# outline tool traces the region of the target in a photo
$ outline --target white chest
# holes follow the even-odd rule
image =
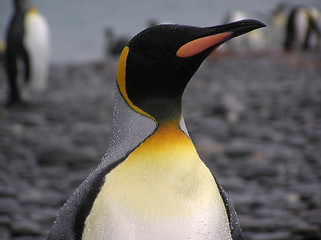
[[[170,240],[181,240],[186,239],[203,240],[208,239],[231,240],[228,219],[222,199],[214,179],[207,167],[202,163],[191,142],[184,134],[174,137],[167,133],[153,136],[129,155],[127,159],[107,175],[103,186],[94,203],[91,211],[86,220],[83,236],[83,240]]]

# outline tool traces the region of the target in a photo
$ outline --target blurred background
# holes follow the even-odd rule
[[[184,3],[179,0],[148,1],[140,0],[133,2],[129,0],[112,1],[102,0],[95,0],[91,1],[81,0],[71,0],[67,1],[61,0],[52,1],[34,0],[29,1],[33,3],[46,18],[50,26],[52,38],[52,53],[51,57],[53,62],[83,61],[95,59],[103,57],[105,42],[105,31],[106,27],[111,27],[116,35],[132,37],[137,33],[146,28],[151,20],[162,23],[172,23],[205,26],[217,25],[223,23],[227,13],[234,10],[240,10],[246,12],[250,18],[257,18],[263,21],[270,17],[277,4],[283,2],[291,5],[302,4],[310,6],[320,7],[321,3],[319,0],[290,0],[286,1],[276,0],[263,1],[251,0],[231,0],[227,1],[221,0],[202,0],[198,1],[186,0]],[[7,0],[0,1],[0,39],[4,39],[5,30],[9,17],[12,12],[11,1]]]
[[[219,25],[237,18],[255,18],[267,24],[267,28],[258,30],[223,45],[203,63],[187,87],[183,100],[184,116],[190,134],[202,159],[213,172],[234,203],[247,240],[321,240],[321,49],[317,47],[306,49],[300,47],[285,50],[283,46],[286,34],[285,26],[291,11],[298,6],[314,7],[321,10],[321,0],[185,0],[163,1],[129,0],[51,0],[30,0],[46,19],[50,28],[51,44],[50,64],[47,89],[35,95],[32,102],[11,107],[3,105],[8,89],[4,67],[0,66],[0,240],[45,240],[60,208],[79,185],[99,163],[108,146],[112,131],[113,97],[119,50],[126,41],[148,26],[157,23],[173,23],[204,26]],[[0,0],[0,40],[4,42],[6,27],[13,10],[11,0]],[[316,22],[321,25],[321,15]],[[281,18],[281,27],[276,24]]]

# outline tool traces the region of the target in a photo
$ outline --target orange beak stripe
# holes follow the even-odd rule
[[[232,33],[233,32],[223,32],[225,33],[221,33],[210,36],[199,38],[185,44],[181,47],[179,49],[176,53],[176,56],[183,58],[185,58],[193,56],[217,44],[223,43],[223,41],[227,39]]]

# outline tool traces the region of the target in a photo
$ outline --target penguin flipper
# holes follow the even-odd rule
[[[113,162],[107,166],[101,165],[105,163],[104,162],[95,169],[80,186],[71,196],[61,209],[53,226],[49,236],[48,236],[47,240],[77,240],[81,239],[86,219],[89,214],[95,200],[104,182],[105,176],[113,169],[126,159],[127,156],[117,161]]]
[[[233,204],[229,198],[227,194],[223,188],[218,182],[215,178],[215,180],[216,182],[220,193],[224,203],[226,210],[228,216],[229,222],[232,238],[234,240],[244,240],[244,239],[241,227],[240,227],[237,215],[234,207]]]

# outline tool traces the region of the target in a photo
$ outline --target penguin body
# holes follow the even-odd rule
[[[318,49],[320,45],[321,35],[321,28],[320,23],[321,15],[319,11],[315,8],[301,7],[295,7],[290,11],[287,22],[286,27],[286,33],[284,44],[284,49],[287,50],[299,49],[300,50],[314,50]]]
[[[117,73],[117,88],[115,94],[115,104],[113,116],[113,135],[111,144],[101,163],[86,179],[61,209],[48,240],[67,239],[100,240],[115,239],[121,240],[164,239],[222,239],[243,239],[233,206],[223,189],[217,182],[213,175],[200,159],[185,126],[181,105],[182,95],[188,82],[203,61],[210,53],[227,40],[263,26],[259,21],[248,20],[220,26],[205,28],[177,25],[160,25],[149,28],[134,37],[123,50],[119,62]]]
[[[41,91],[45,89],[47,84],[47,77],[49,64],[50,44],[50,40],[48,24],[42,15],[34,8],[30,8],[28,11],[25,19],[26,33],[24,40],[24,44],[28,50],[31,64],[30,73],[31,74],[30,79],[31,79],[29,87],[31,92]]]
[[[128,156],[125,161],[107,175],[104,183],[95,201],[90,214],[86,220],[84,230],[83,239],[203,239],[207,239],[210,233],[220,239],[231,239],[226,211],[220,211],[225,208],[213,176],[200,159],[190,139],[181,130],[178,125],[170,124],[160,127],[152,136],[147,139]],[[214,233],[212,229],[220,229]],[[113,206],[104,208],[100,206]],[[162,187],[158,186],[161,182]],[[153,154],[149,155],[151,150]],[[101,228],[94,227],[101,226]]]
[[[50,42],[49,31],[47,23],[41,14],[40,15],[34,7],[28,7],[26,1],[15,0],[15,11],[9,23],[6,40],[5,63],[5,68],[7,75],[9,88],[8,99],[8,105],[31,100],[34,93],[41,91],[46,87],[49,62],[49,54]]]
[[[321,40],[321,13],[319,9],[312,7],[310,7],[309,10],[310,21],[310,25],[308,31],[306,43],[305,47],[310,50],[320,50]]]

